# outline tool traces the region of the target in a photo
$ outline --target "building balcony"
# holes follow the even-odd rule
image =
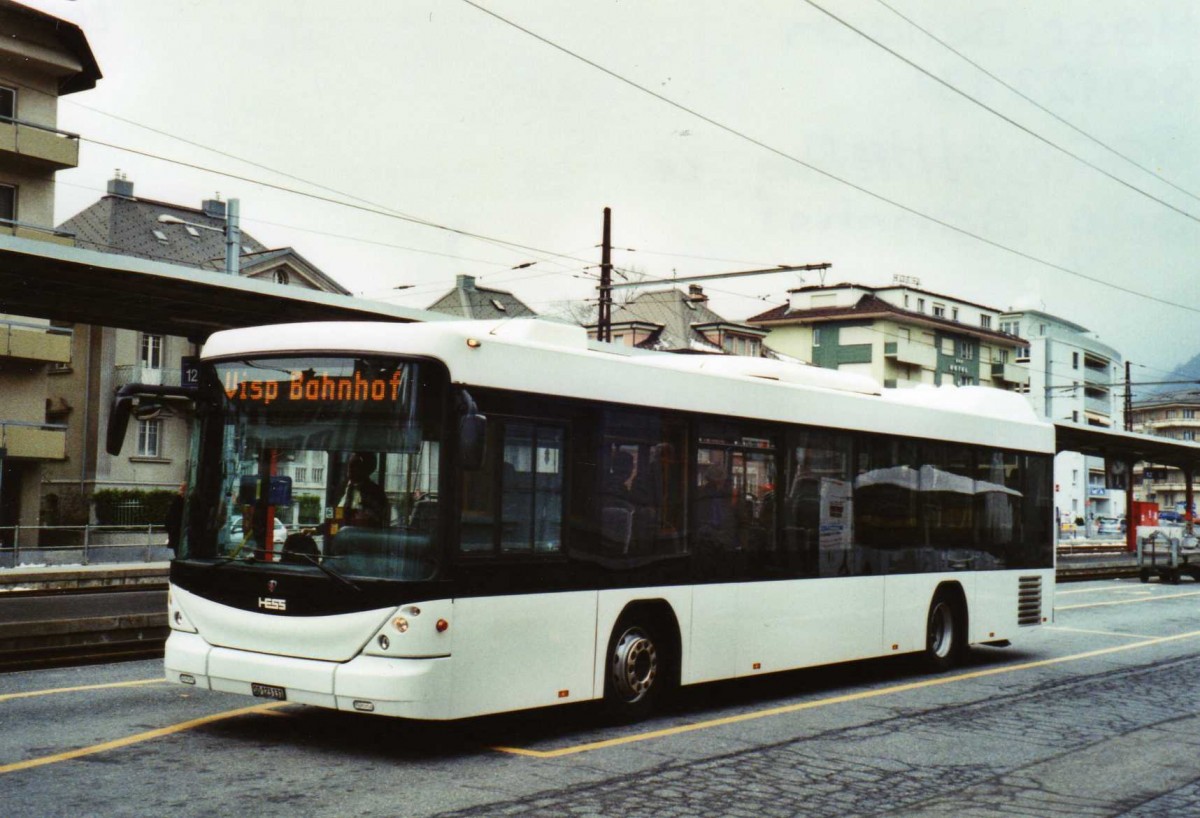
[[[41,171],[56,171],[78,167],[79,139],[78,135],[41,125],[14,119],[0,118],[0,157]]]
[[[937,369],[937,349],[931,346],[903,339],[892,342],[886,342],[884,346],[884,356],[894,360],[898,363],[913,366],[919,366],[926,369]]]
[[[1110,395],[1102,398],[1096,397],[1085,396],[1084,401],[1084,405],[1085,411],[1097,414],[1111,419],[1112,411],[1112,400]]]
[[[138,365],[122,365],[115,367],[114,388],[118,389],[129,384],[135,384],[165,386],[180,386],[182,382],[182,370],[145,367]]]
[[[71,363],[72,330],[32,323],[9,320],[0,320],[0,358],[11,358],[57,364],[67,364]]]
[[[1200,418],[1168,418],[1164,419],[1141,420],[1135,421],[1135,431],[1151,434],[1161,434],[1163,430],[1176,428],[1181,429],[1200,429]]]
[[[75,246],[75,234],[51,228],[12,220],[0,219],[0,235],[8,235],[23,238],[49,242],[65,246]]]
[[[42,424],[19,421],[0,421],[0,449],[5,451],[4,457],[9,458],[40,460],[63,460],[66,456],[66,425]]]
[[[1017,365],[1012,363],[992,363],[991,368],[991,375],[992,379],[1018,385],[1027,385],[1031,382],[1029,372],[1026,367]]]

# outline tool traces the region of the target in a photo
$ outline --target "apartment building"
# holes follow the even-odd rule
[[[1191,390],[1161,395],[1135,403],[1131,412],[1133,431],[1189,442],[1200,440],[1200,392]],[[1140,464],[1134,468],[1135,495],[1138,499],[1157,503],[1161,510],[1183,510],[1186,504],[1186,484],[1182,470],[1176,467],[1159,464]]]
[[[1068,423],[1114,429],[1123,429],[1123,409],[1119,384],[1123,375],[1123,359],[1117,351],[1101,341],[1084,326],[1037,309],[1008,310],[999,316],[1001,330],[1026,342],[1017,352],[1016,361],[1029,369],[1027,396],[1039,415],[1055,423]],[[1119,516],[1125,512],[1123,491],[1110,491],[1106,486],[1104,459],[1063,451],[1055,459],[1056,504],[1061,520],[1072,521],[1082,518],[1087,522],[1101,516]]]
[[[70,23],[7,0],[0,2],[0,122],[0,235],[71,245],[73,237],[54,227],[55,173],[78,166],[78,137],[57,129],[59,97],[93,88],[102,75],[82,30]],[[63,462],[66,457],[66,429],[49,410],[47,370],[71,364],[72,332],[42,319],[6,314],[0,293],[0,544],[11,545],[15,527],[36,525],[39,519],[40,491],[45,466]],[[36,543],[36,534],[24,542]]]
[[[1029,382],[1029,371],[1016,362],[1016,351],[1025,345],[1022,339],[999,329],[1000,310],[920,288],[918,279],[898,276],[892,286],[874,287],[850,283],[802,287],[789,291],[788,303],[745,320],[749,326],[770,330],[769,344],[775,351],[824,367],[868,375],[886,387],[903,388],[919,385],[983,385],[1009,390],[1022,390]]]

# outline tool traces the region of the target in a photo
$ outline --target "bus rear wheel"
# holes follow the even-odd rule
[[[924,655],[926,666],[933,672],[943,672],[952,668],[962,659],[966,645],[966,637],[964,619],[960,614],[957,603],[947,593],[937,593],[931,604],[927,620],[927,634]]]
[[[613,717],[623,720],[635,720],[648,714],[668,682],[669,657],[667,653],[668,648],[655,623],[647,619],[623,616],[614,629],[608,648],[605,688],[605,701],[607,709]]]

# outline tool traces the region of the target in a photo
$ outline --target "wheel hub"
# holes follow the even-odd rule
[[[611,669],[615,689],[622,699],[630,704],[645,698],[653,687],[658,671],[658,660],[656,647],[648,635],[639,628],[630,628],[623,633],[614,646]]]

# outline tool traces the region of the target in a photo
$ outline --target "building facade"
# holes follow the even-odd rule
[[[78,137],[57,129],[58,97],[93,88],[101,75],[83,32],[74,25],[7,0],[0,0],[0,119],[0,234],[70,245],[73,237],[54,227],[55,173],[78,166]],[[45,320],[6,314],[0,295],[0,544],[11,545],[19,528],[38,525],[41,486],[46,466],[62,463],[67,456],[67,430],[51,409],[47,372],[70,365],[73,340],[71,330]],[[36,530],[21,537],[24,543],[37,544]]]
[[[1135,402],[1131,413],[1133,431],[1188,442],[1200,441],[1200,391],[1184,391]],[[1157,503],[1160,510],[1184,511],[1186,504],[1186,483],[1182,470],[1176,467],[1157,464],[1140,464],[1134,468],[1134,486],[1136,499]]]
[[[868,375],[886,387],[903,388],[919,385],[983,385],[1010,390],[1022,390],[1029,382],[1028,369],[1016,362],[1016,351],[1024,346],[1022,338],[1000,331],[996,309],[920,289],[908,282],[886,287],[872,287],[854,284],[808,286],[789,291],[789,303],[747,319],[747,324],[770,331],[769,345],[778,352],[824,367]]]
[[[1027,366],[1030,374],[1026,395],[1039,415],[1054,423],[1070,423],[1105,428],[1122,429],[1124,421],[1121,391],[1116,386],[1123,376],[1122,356],[1083,326],[1040,310],[1009,310],[999,316],[1002,331],[1025,339],[1025,344],[1018,352],[1016,362]],[[1081,518],[1090,530],[1096,517],[1125,514],[1124,492],[1106,489],[1105,460],[1072,452],[1061,452],[1055,461],[1056,503],[1061,521],[1073,523]]]

